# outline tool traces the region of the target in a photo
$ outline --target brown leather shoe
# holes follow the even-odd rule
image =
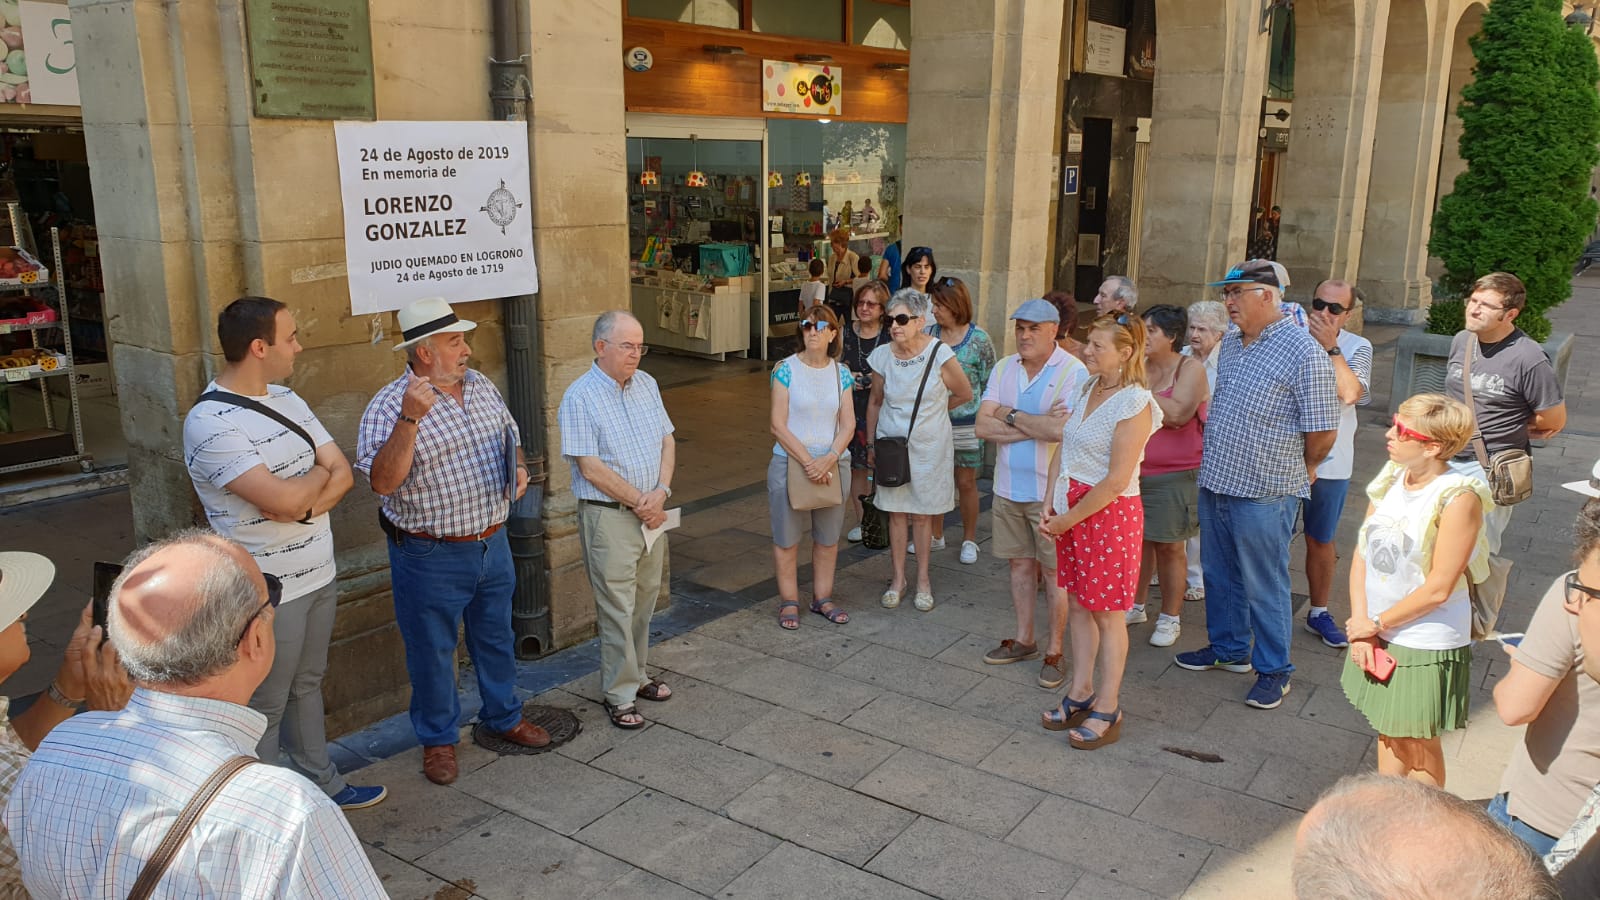
[[[456,756],[456,749],[454,745],[438,745],[423,747],[423,770],[426,777],[435,784],[446,785],[453,783],[458,778],[458,766]]]
[[[510,730],[495,733],[498,737],[529,748],[541,748],[547,746],[550,742],[550,736],[546,730],[524,719]]]

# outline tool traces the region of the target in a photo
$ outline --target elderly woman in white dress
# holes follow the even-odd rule
[[[875,376],[867,412],[868,433],[874,436],[868,460],[876,466],[876,441],[886,437],[907,438],[910,481],[891,488],[877,483],[877,506],[890,514],[890,545],[895,575],[880,601],[885,608],[896,608],[906,587],[908,524],[917,560],[917,589],[912,602],[918,611],[932,610],[934,603],[928,565],[933,516],[943,516],[956,505],[953,434],[948,412],[972,399],[974,390],[950,347],[924,332],[930,307],[927,295],[909,287],[893,294],[884,313],[891,342],[874,350],[867,361]]]

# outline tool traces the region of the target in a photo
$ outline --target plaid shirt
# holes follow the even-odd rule
[[[1341,413],[1333,370],[1327,354],[1307,332],[1287,317],[1270,324],[1246,347],[1237,329],[1229,329],[1220,342],[1217,379],[1205,429],[1203,457],[1198,484],[1218,494],[1250,499],[1279,496],[1309,497],[1310,483],[1304,462],[1304,433],[1337,430]]]
[[[4,818],[17,849],[28,890],[37,898],[123,898],[175,819],[212,773],[233,755],[251,755],[267,724],[265,715],[233,703],[137,689],[124,711],[83,713],[57,725],[43,741],[14,786]],[[388,896],[339,807],[304,777],[283,767],[256,763],[243,769],[222,789],[176,855],[155,894],[168,900],[211,898],[379,898]]]
[[[12,726],[9,719],[9,698],[0,697],[0,807],[5,803],[31,754]],[[29,896],[23,885],[17,853],[6,829],[0,827],[0,900],[28,900]]]
[[[637,490],[647,493],[659,483],[663,441],[675,429],[665,410],[654,378],[639,370],[622,386],[595,363],[566,390],[559,412],[563,455],[569,460],[573,493],[580,499],[608,502],[612,499],[580,474],[578,457],[595,457]]]
[[[381,498],[384,513],[401,530],[441,536],[472,536],[506,520],[510,510],[505,495],[504,432],[510,426],[520,446],[520,434],[509,411],[490,378],[468,368],[463,387],[463,403],[436,387],[437,401],[418,425],[413,463],[406,478],[394,492]],[[408,380],[408,372],[378,391],[363,413],[359,428],[355,468],[370,476],[373,461],[389,438],[399,415]]]

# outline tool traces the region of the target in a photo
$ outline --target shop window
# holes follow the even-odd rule
[[[740,0],[627,0],[627,14],[633,17],[664,20],[704,26],[736,29],[740,28]]]
[[[838,2],[804,3],[793,0],[752,0],[753,31],[835,42],[839,42],[843,33],[843,4]]]
[[[857,0],[853,7],[853,43],[864,46],[904,50],[910,49],[910,6],[867,0]]]

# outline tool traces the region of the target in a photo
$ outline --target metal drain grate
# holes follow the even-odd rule
[[[472,736],[475,743],[484,748],[501,755],[531,755],[553,750],[575,738],[581,730],[581,722],[573,712],[567,709],[540,705],[529,702],[523,708],[524,719],[545,729],[551,737],[550,744],[540,748],[531,748],[512,742],[493,734],[480,723],[473,725]]]

